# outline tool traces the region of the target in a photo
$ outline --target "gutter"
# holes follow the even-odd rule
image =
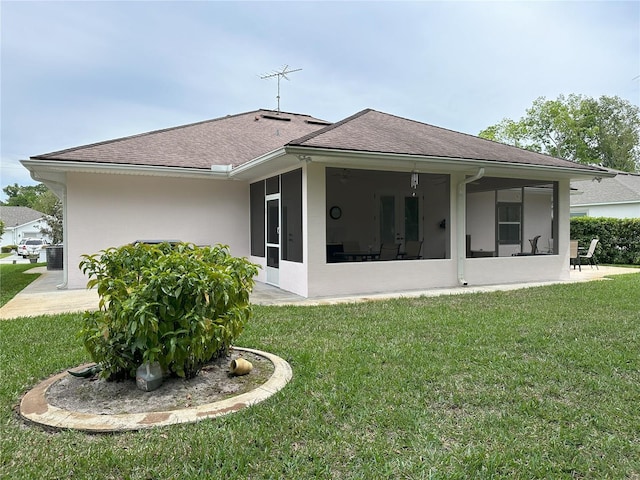
[[[458,183],[457,196],[457,212],[456,216],[457,224],[457,265],[458,281],[461,286],[467,286],[467,282],[465,278],[466,246],[466,185],[481,178],[485,175],[485,169],[483,167],[478,170],[476,174],[470,177],[464,179]]]
[[[280,147],[259,157],[257,157],[232,169],[227,176],[232,177],[239,175],[248,171],[254,168],[262,165],[276,158],[283,156],[289,152],[282,147]]]
[[[301,154],[307,156],[345,157],[373,159],[381,163],[391,160],[397,161],[402,160],[415,164],[415,162],[425,162],[447,166],[455,166],[459,169],[466,167],[485,168],[492,168],[499,167],[525,171],[530,174],[534,171],[543,173],[556,172],[568,174],[577,179],[585,177],[591,178],[595,177],[612,178],[616,175],[602,169],[591,169],[578,167],[574,168],[546,165],[539,165],[523,163],[513,163],[504,161],[471,159],[460,157],[435,157],[413,154],[398,154],[378,152],[332,149],[317,147],[285,146],[286,154]]]

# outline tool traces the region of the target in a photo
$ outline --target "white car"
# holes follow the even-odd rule
[[[27,259],[30,254],[39,254],[40,250],[46,246],[46,242],[42,239],[36,238],[30,238],[21,241],[18,247],[17,254]]]

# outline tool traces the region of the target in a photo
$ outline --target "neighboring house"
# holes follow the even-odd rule
[[[572,182],[571,205],[571,216],[607,217],[618,218],[640,218],[640,174],[618,171],[619,170],[606,169],[611,173],[617,174],[611,178],[603,178],[599,177],[594,179]]]
[[[333,124],[306,115],[260,110],[31,157],[22,162],[36,180],[42,181],[63,200],[65,279],[68,288],[84,288],[87,279],[77,267],[82,255],[138,240],[178,239],[199,244],[227,244],[234,256],[245,256],[262,267],[257,280],[306,297],[358,294],[428,288],[569,279],[569,211],[570,181],[614,176],[602,168],[586,166],[368,109]],[[421,259],[370,261],[383,245],[396,245],[401,253],[412,241],[419,243]],[[531,255],[530,239],[536,237],[544,255]]]
[[[43,213],[27,207],[21,206],[0,206],[0,219],[5,223],[5,229],[4,233],[0,239],[0,246],[13,245],[17,245],[23,238],[47,238],[39,231],[46,226]]]

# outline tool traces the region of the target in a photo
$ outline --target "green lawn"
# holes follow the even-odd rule
[[[38,266],[46,265],[43,263],[36,264],[26,263],[20,264],[4,264],[0,265],[0,307],[4,305],[15,296],[15,295],[40,276],[40,274],[25,274],[24,272]]]
[[[147,431],[110,435],[89,435],[72,431],[52,432],[23,424],[14,413],[22,393],[49,375],[89,359],[75,336],[81,320],[78,314],[0,321],[0,451],[0,478],[39,478],[172,479],[195,478],[282,479],[497,479],[640,479],[640,274],[628,274],[601,281],[534,288],[516,291],[316,307],[256,307],[254,319],[237,344],[273,352],[291,362],[294,379],[281,391],[263,403],[219,419]]]

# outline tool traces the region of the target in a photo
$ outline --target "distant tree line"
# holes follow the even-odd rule
[[[640,172],[640,108],[618,97],[603,96],[597,99],[575,94],[571,94],[566,97],[561,95],[555,100],[548,100],[544,97],[537,98],[522,118],[516,121],[506,118],[497,124],[488,127],[479,133],[480,137],[584,164],[598,165],[608,168],[630,172]]]

